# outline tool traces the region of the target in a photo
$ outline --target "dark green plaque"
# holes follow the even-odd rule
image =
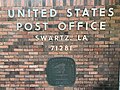
[[[46,71],[47,76],[47,80],[50,85],[55,86],[70,86],[74,85],[76,77],[76,68],[74,60],[72,58],[64,57],[54,57],[56,58],[52,58],[48,60]]]

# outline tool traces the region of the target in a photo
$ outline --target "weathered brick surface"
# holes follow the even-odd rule
[[[49,86],[46,80],[46,74],[45,72],[46,64],[49,58],[56,57],[70,57],[74,59],[76,63],[76,67],[77,73],[75,85],[72,87],[66,87],[63,89],[68,90],[93,90],[93,87],[100,85],[100,83],[106,82],[108,81],[114,89],[112,90],[117,90],[118,86],[118,71],[120,55],[120,6],[118,5],[114,5],[117,0],[101,0],[103,2],[99,3],[101,2],[94,2],[94,0],[90,0],[86,3],[84,2],[85,0],[71,0],[63,0],[67,2],[65,3],[64,4],[62,0],[56,0],[57,3],[53,3],[52,0],[40,0],[38,3],[37,0],[36,0],[35,4],[31,4],[32,7],[36,7],[40,9],[42,6],[46,6],[48,9],[54,6],[59,12],[59,16],[53,19],[48,17],[49,18],[36,18],[35,20],[33,17],[29,18],[14,18],[12,19],[8,18],[7,14],[7,10],[12,8],[17,10],[18,8],[21,9],[27,5],[27,7],[30,5],[25,4],[24,0],[21,0],[21,4],[19,3],[15,4],[14,0],[9,0],[9,2],[4,2],[7,0],[1,0],[0,3],[0,90],[58,90],[58,87],[57,89],[51,86]],[[112,18],[105,16],[107,17],[84,18],[78,17],[80,18],[73,17],[68,19],[64,14],[66,13],[66,9],[69,7],[71,8],[80,7],[84,8],[83,4],[84,6],[85,4],[87,8],[89,8],[93,7],[94,3],[96,3],[97,7],[105,7],[105,2],[108,3],[107,1],[109,1],[109,7],[106,3],[106,8],[111,7],[115,8],[115,14]],[[107,26],[106,30],[100,31],[87,31],[83,29],[82,31],[73,30],[71,31],[60,32],[56,27],[57,24],[61,21],[69,22],[74,20],[77,21],[79,20],[90,21],[96,20],[94,21],[105,20],[108,24],[108,28]],[[76,37],[76,35],[81,34],[87,34],[90,38],[91,39],[87,42],[79,42],[74,39],[73,38],[71,42],[66,42],[42,41],[35,39],[35,35],[44,34],[44,35],[55,34],[53,35],[58,34],[70,35],[70,37]],[[35,21],[33,20],[42,22],[47,21],[49,21],[49,30],[43,32],[42,30],[38,32],[33,31],[31,32],[27,32],[22,30],[18,31],[16,29],[16,23],[19,21],[24,23],[30,21],[30,22],[34,22]],[[73,51],[67,51],[69,52],[63,51],[49,51],[49,45],[54,44],[55,44],[72,45],[74,49]],[[100,1],[100,0],[96,0],[96,1]],[[46,1],[44,2],[41,1]]]

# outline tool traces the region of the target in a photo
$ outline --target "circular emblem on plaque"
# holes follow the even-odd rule
[[[52,58],[48,60],[46,71],[47,76],[47,80],[50,85],[55,86],[70,86],[74,85],[76,77],[76,69],[75,62],[72,58],[66,57],[54,57],[56,58]]]

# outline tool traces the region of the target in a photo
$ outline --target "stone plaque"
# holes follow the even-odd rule
[[[49,59],[49,61],[48,61],[46,70],[47,78],[48,83],[53,86],[70,86],[74,85],[75,80],[76,76],[76,68],[74,60],[72,58],[64,57],[58,57],[54,58]]]

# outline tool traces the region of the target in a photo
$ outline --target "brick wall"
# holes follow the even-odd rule
[[[101,85],[101,83],[106,82],[110,83],[110,84],[114,89],[112,90],[117,90],[118,86],[118,70],[120,55],[120,29],[119,31],[120,25],[120,6],[118,5],[111,5],[118,1],[110,0],[113,3],[109,2],[110,5],[103,6],[105,5],[105,0],[101,0],[101,4],[97,3],[97,7],[113,7],[115,10],[115,15],[112,17],[99,17],[91,18],[93,17],[87,18],[77,18],[73,17],[69,19],[64,16],[66,10],[69,5],[70,7],[70,1],[66,0],[66,5],[63,6],[63,2],[58,0],[56,0],[55,7],[59,12],[59,16],[53,19],[49,18],[36,18],[34,19],[33,17],[29,18],[14,18],[12,19],[8,18],[7,14],[7,10],[12,8],[17,9],[21,9],[23,8],[18,6],[23,6],[28,4],[25,4],[24,0],[21,0],[21,5],[17,4],[16,3],[16,7],[12,7],[14,6],[14,2],[15,1],[11,0],[11,3],[4,0],[3,1],[1,0],[0,5],[0,90],[57,90],[56,87],[49,86],[46,80],[46,76],[45,72],[46,64],[49,58],[56,57],[70,57],[74,59],[76,63],[77,75],[75,85],[72,87],[66,87],[65,90],[93,90],[93,86],[94,87]],[[105,20],[108,24],[106,30],[100,31],[102,30],[94,31],[87,31],[83,29],[82,31],[72,30],[68,32],[69,31],[61,31],[61,32],[54,26],[59,23],[57,22],[63,21],[67,21],[65,22],[72,21],[72,20],[79,21],[77,20],[91,21],[95,20],[96,21]],[[87,42],[79,42],[73,39],[71,42],[66,42],[44,41],[37,40],[34,36],[38,34],[39,35],[44,34],[49,35],[49,34],[53,35],[57,34],[57,35],[61,34],[64,35],[68,34],[72,37],[77,37],[75,36],[80,33],[81,35],[86,34],[89,36],[90,40]],[[31,32],[27,32],[22,30],[18,31],[16,29],[16,23],[20,21],[21,22],[34,22],[34,20],[42,22],[47,21],[51,22],[52,26],[49,30],[44,32],[42,30],[38,32],[33,31]],[[58,52],[60,51],[49,51],[48,46],[52,44],[64,44],[62,45],[70,44],[74,47],[74,51],[67,51],[69,52],[64,51]],[[82,7],[82,9],[84,4],[83,1],[85,0],[77,1],[79,0],[74,0],[72,6],[71,4],[71,8],[75,8],[75,6]],[[49,8],[53,7],[53,2],[50,0],[46,0],[45,5],[49,5],[45,8]],[[93,6],[95,2],[93,0],[85,7],[89,8],[93,7]],[[35,5],[42,6],[43,2],[40,0],[41,1]]]
[[[31,6],[54,6],[52,5],[56,4],[56,6],[61,6],[66,4],[66,6],[73,5],[96,5],[94,6],[99,5],[114,5],[115,3],[118,4],[119,2],[119,0],[10,0],[10,3],[9,0],[1,0],[0,2],[0,6],[29,6],[30,2],[31,4]]]

